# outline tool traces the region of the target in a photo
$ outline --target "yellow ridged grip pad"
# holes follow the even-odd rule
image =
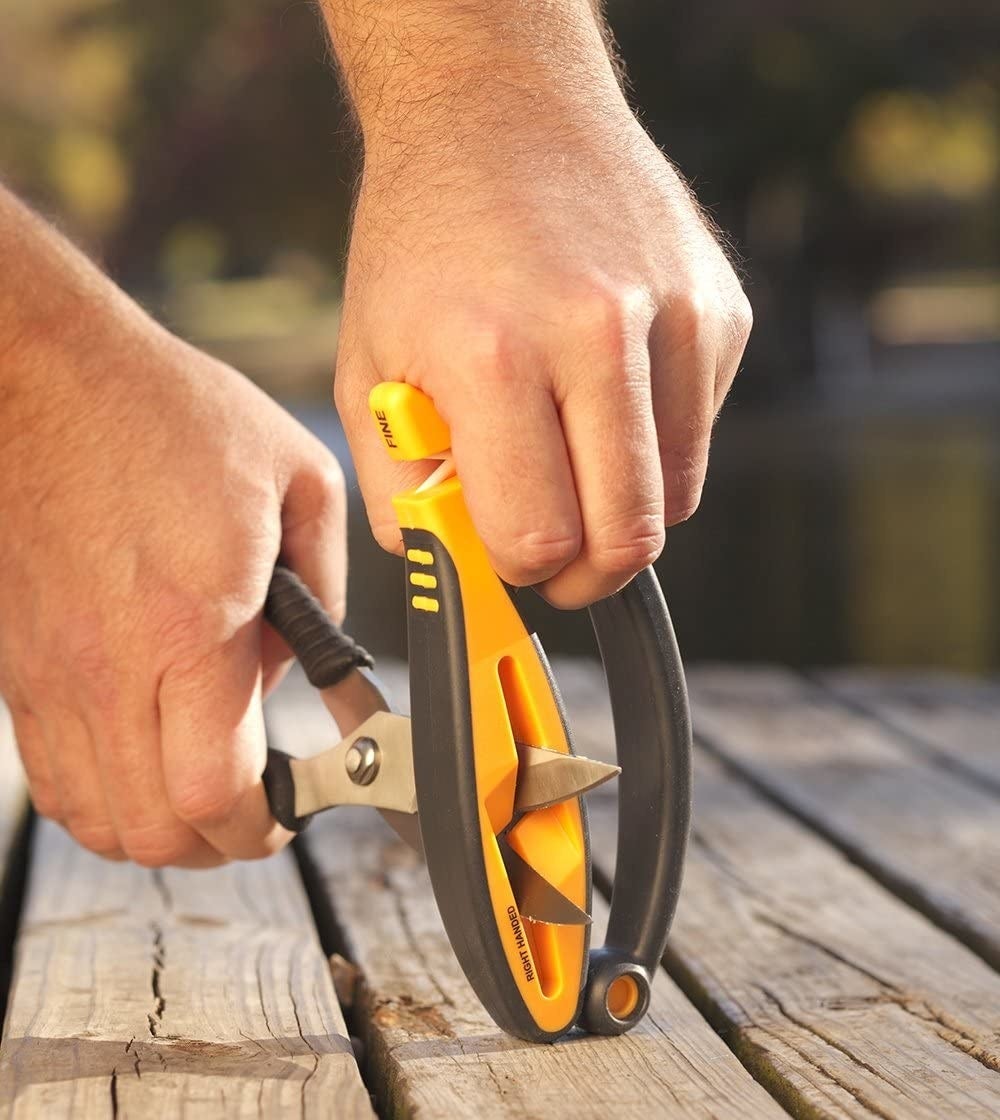
[[[572,1024],[577,1010],[587,950],[587,927],[521,921],[530,967],[525,967],[525,947],[511,932],[516,906],[496,837],[512,824],[518,761],[515,740],[568,753],[570,747],[543,662],[472,524],[459,479],[454,476],[426,490],[402,492],[392,500],[401,528],[429,531],[445,546],[457,571],[464,616],[480,836],[493,911],[512,978],[539,1029],[560,1032]],[[588,860],[580,801],[575,799],[522,815],[507,836],[511,845],[523,859],[581,909],[589,908]],[[405,430],[406,458],[423,457],[442,444],[447,431],[428,398],[410,385],[379,385],[369,400],[377,424],[382,425],[381,412],[401,452],[404,445],[399,433]],[[435,592],[418,584],[407,589],[411,609],[425,610]]]
[[[386,382],[375,386],[369,397],[369,406],[389,455],[397,461],[414,461],[442,454],[451,447],[450,431],[435,409],[429,397],[413,387],[404,383]]]

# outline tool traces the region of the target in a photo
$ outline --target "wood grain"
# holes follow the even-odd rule
[[[948,674],[910,673],[864,670],[835,670],[821,674],[819,679],[838,696],[902,733],[902,741],[976,783],[985,783],[1000,794],[1000,687],[993,682]]]
[[[369,1082],[380,1084],[379,1109],[387,1117],[475,1117],[479,1120],[522,1120],[526,1117],[581,1120],[640,1117],[763,1120],[787,1115],[753,1079],[663,971],[657,977],[650,1014],[636,1030],[618,1040],[578,1036],[551,1046],[533,1046],[500,1032],[479,1003],[458,966],[439,919],[425,866],[370,811],[340,809],[314,821],[303,839],[319,885],[333,907],[344,951],[360,970],[362,979],[354,1020],[364,1026],[369,1057]],[[272,737],[282,748],[309,751],[330,741],[329,719],[320,707],[287,692],[271,710]],[[595,934],[600,937],[607,907],[598,899],[595,911]]]
[[[817,835],[767,801],[701,751],[696,762],[695,825],[678,915],[670,942],[668,966],[745,1063],[795,1116],[930,1120],[954,1115],[987,1120],[1000,1114],[1000,976],[966,948],[899,900]],[[580,752],[607,757],[612,734],[610,715],[600,695],[599,671],[573,666],[559,673]],[[590,797],[594,864],[607,880],[612,877],[616,822],[613,796],[605,792]]]
[[[829,839],[894,892],[966,943],[995,968],[1000,968],[1000,797],[919,756],[878,720],[847,708],[827,691],[781,670],[720,668],[701,670],[690,679],[696,730],[704,744],[772,798]]]
[[[56,826],[44,821],[37,830],[7,1022],[0,1054],[0,1116],[15,1118],[182,1117],[366,1117],[372,1115],[293,858],[287,852],[262,863],[234,865],[207,872],[149,871],[130,864],[109,864],[82,850]]]

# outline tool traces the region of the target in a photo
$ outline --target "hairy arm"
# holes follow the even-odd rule
[[[323,8],[363,137],[364,161],[351,246],[337,374],[337,397],[375,533],[386,548],[400,547],[388,499],[394,489],[418,479],[427,468],[387,466],[364,410],[369,385],[382,378],[407,379],[429,393],[452,428],[454,451],[472,515],[501,575],[513,584],[540,583],[553,603],[576,607],[614,591],[661,552],[665,527],[689,516],[698,504],[706,470],[711,425],[736,371],[750,328],[749,306],[727,260],[683,183],[634,118],[622,93],[600,15],[587,0],[423,0],[417,3],[324,0]]]
[[[536,108],[553,118],[572,106],[589,105],[595,116],[603,116],[611,103],[624,104],[601,21],[588,0],[569,0],[565,3],[534,3],[530,0],[459,0],[441,0],[412,4],[383,3],[378,0],[324,0],[323,8],[348,90],[366,137],[376,141],[438,145],[447,139],[460,141],[479,127],[496,127]]]

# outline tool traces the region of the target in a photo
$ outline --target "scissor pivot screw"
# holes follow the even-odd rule
[[[354,784],[362,786],[367,786],[377,777],[380,765],[380,749],[375,740],[368,737],[361,737],[354,742],[346,752],[344,757],[345,767],[349,777]]]

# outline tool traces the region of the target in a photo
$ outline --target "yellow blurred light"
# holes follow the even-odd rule
[[[886,288],[873,297],[869,310],[873,333],[882,343],[899,345],[986,342],[1000,339],[1000,274],[985,273],[961,278],[923,279]]]
[[[96,122],[113,122],[129,104],[129,94],[134,58],[134,43],[130,36],[109,30],[94,30],[80,37],[67,47],[57,73],[57,80],[66,105],[71,106],[76,116]]]
[[[957,91],[938,100],[914,91],[895,91],[876,95],[861,104],[849,129],[846,148],[848,172],[858,185],[895,197],[935,195],[962,201],[979,197],[993,188],[1000,174],[1000,129],[987,98],[974,89]]]
[[[94,232],[102,232],[112,224],[128,199],[130,187],[128,167],[110,137],[89,129],[63,129],[54,135],[48,150],[47,167],[50,180],[67,210]]]
[[[201,222],[182,222],[173,228],[166,237],[160,253],[160,267],[166,279],[175,287],[197,281],[211,279],[219,273],[224,262],[226,249],[225,238],[219,230]]]

